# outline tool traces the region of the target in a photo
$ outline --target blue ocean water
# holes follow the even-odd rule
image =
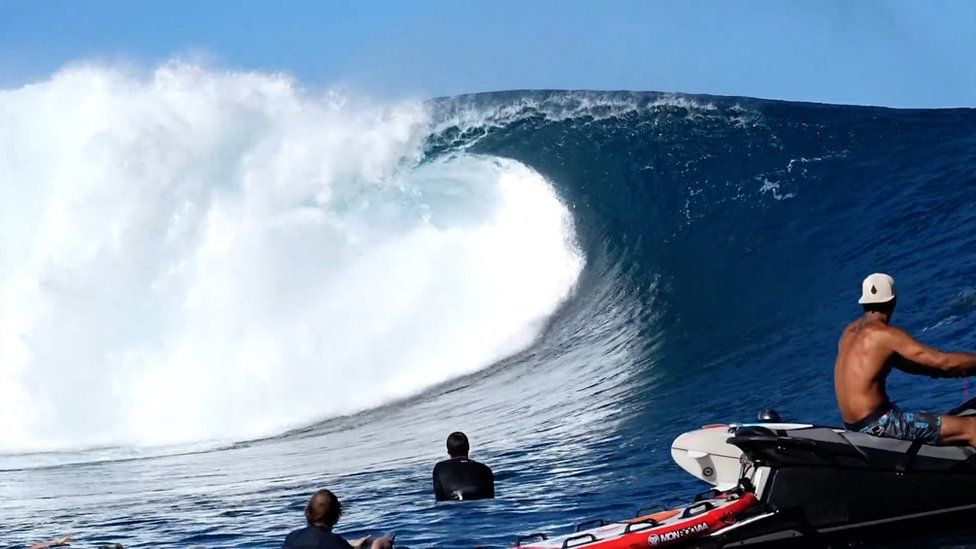
[[[548,318],[542,335],[529,347],[481,371],[389,405],[258,440],[155,457],[114,454],[103,460],[20,459],[0,472],[0,545],[15,547],[72,532],[83,547],[111,541],[130,547],[270,547],[301,524],[305,500],[314,489],[330,487],[348,507],[338,531],[349,534],[397,532],[397,540],[407,547],[505,547],[517,534],[540,531],[564,532],[582,519],[628,516],[638,507],[683,500],[703,487],[671,463],[668,446],[676,435],[704,424],[751,419],[762,407],[774,407],[791,421],[838,424],[831,378],[837,335],[856,314],[860,279],[879,270],[896,277],[900,298],[894,321],[930,344],[963,350],[976,348],[976,110],[898,110],[652,93],[515,92],[438,99],[429,104],[433,120],[419,164],[462,154],[513,159],[544,175],[570,210],[586,265],[571,297]],[[469,433],[473,456],[496,470],[497,500],[434,504],[429,470],[442,457],[444,438],[455,429]],[[945,410],[962,401],[966,388],[958,381],[937,381],[895,373],[888,390],[903,408]],[[911,547],[976,544],[976,533],[963,530],[900,542]]]

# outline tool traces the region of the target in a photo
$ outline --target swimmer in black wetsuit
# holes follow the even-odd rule
[[[436,501],[455,500],[469,500],[494,498],[494,476],[492,471],[487,465],[468,459],[469,443],[465,434],[460,432],[454,432],[447,438],[447,448],[450,459],[437,463],[433,472],[433,483]]]

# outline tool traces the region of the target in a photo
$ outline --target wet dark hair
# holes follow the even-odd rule
[[[468,455],[469,451],[469,444],[468,439],[464,433],[460,432],[455,432],[450,434],[447,440],[447,450],[450,457],[463,457]]]
[[[891,316],[896,306],[897,298],[894,298],[889,301],[882,303],[872,303],[862,304],[863,310],[866,312],[877,312]]]
[[[337,523],[341,516],[342,512],[342,506],[335,494],[328,490],[322,489],[314,493],[309,500],[305,510],[305,514],[306,520],[309,525],[316,525],[323,526],[330,529]]]

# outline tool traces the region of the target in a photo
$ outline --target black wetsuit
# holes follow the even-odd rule
[[[283,545],[283,549],[352,549],[352,546],[340,536],[320,527],[311,525],[304,528],[291,532],[286,538]]]
[[[484,464],[463,457],[461,458],[454,458],[437,463],[433,472],[433,485],[437,501],[454,500],[469,500],[494,498],[494,476],[492,470]]]

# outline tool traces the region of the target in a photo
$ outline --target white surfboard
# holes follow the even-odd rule
[[[671,454],[674,461],[684,470],[721,490],[726,490],[735,487],[739,480],[742,467],[740,461],[742,454],[740,449],[725,442],[730,436],[729,425],[711,425],[681,435],[674,440],[671,447]]]
[[[721,490],[727,490],[736,486],[739,480],[747,471],[743,471],[742,450],[726,442],[732,433],[733,426],[723,424],[706,426],[701,429],[682,434],[673,441],[671,449],[672,458],[679,466],[697,478],[701,479]],[[810,427],[804,424],[773,423],[754,424],[776,430]]]

